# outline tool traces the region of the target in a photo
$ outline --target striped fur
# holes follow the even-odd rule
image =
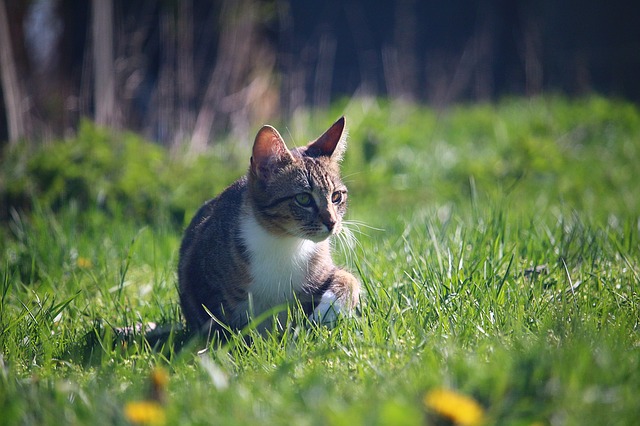
[[[188,327],[193,331],[221,331],[220,323],[236,330],[243,327],[254,317],[272,308],[299,301],[307,313],[317,322],[332,322],[339,312],[349,313],[359,301],[360,284],[352,274],[334,265],[331,256],[329,239],[342,230],[342,219],[346,211],[347,189],[340,179],[339,163],[346,145],[345,119],[341,118],[318,139],[301,148],[289,150],[278,132],[270,126],[265,126],[256,134],[249,172],[215,198],[202,206],[185,232],[181,247],[178,272],[180,302]]]

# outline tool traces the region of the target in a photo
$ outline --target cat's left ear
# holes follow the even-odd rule
[[[310,157],[318,157],[323,156],[328,157],[337,162],[341,161],[343,155],[346,148],[346,144],[347,134],[345,117],[342,116],[322,135],[316,140],[310,143],[306,149],[305,154]]]
[[[263,178],[267,177],[272,174],[274,170],[294,160],[292,156],[279,132],[272,126],[266,125],[261,128],[256,137],[254,143],[251,160],[251,171],[257,176]]]

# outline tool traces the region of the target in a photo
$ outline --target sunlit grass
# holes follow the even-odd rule
[[[458,414],[472,406],[481,410],[484,424],[633,424],[640,416],[640,338],[638,334],[640,270],[640,168],[640,113],[631,106],[597,98],[573,103],[560,99],[512,100],[496,105],[463,106],[443,112],[374,100],[354,101],[293,119],[289,129],[296,141],[310,136],[344,111],[353,128],[344,166],[350,193],[349,233],[335,245],[336,259],[358,274],[366,291],[359,317],[340,320],[333,329],[314,326],[295,312],[283,331],[262,336],[250,330],[219,347],[200,341],[183,342],[178,328],[154,347],[144,339],[145,323],[171,326],[180,323],[175,274],[181,227],[166,219],[147,225],[138,218],[106,211],[98,205],[55,207],[37,198],[30,212],[15,212],[2,231],[0,275],[0,419],[7,424],[316,424],[429,424],[443,420],[466,424]],[[158,371],[166,372],[161,401],[149,393]],[[204,185],[214,177],[196,169]],[[445,411],[436,408],[435,398],[448,404]],[[246,170],[246,164],[237,162],[238,176]]]

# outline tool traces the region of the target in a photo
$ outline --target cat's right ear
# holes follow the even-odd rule
[[[319,157],[323,156],[331,159],[336,162],[340,162],[346,146],[347,131],[346,130],[346,121],[344,116],[342,116],[322,135],[316,140],[307,145],[306,150],[306,155],[310,157]]]
[[[257,134],[254,142],[251,160],[251,172],[256,176],[260,178],[267,178],[275,169],[294,160],[292,156],[279,132],[272,126],[266,125],[261,128]]]

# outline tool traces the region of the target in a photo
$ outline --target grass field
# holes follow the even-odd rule
[[[350,125],[350,144],[344,164],[344,177],[350,189],[350,218],[358,243],[350,250],[336,250],[336,258],[358,274],[367,290],[359,318],[344,319],[333,329],[302,326],[256,339],[248,346],[239,334],[223,347],[207,347],[201,342],[188,342],[180,351],[173,343],[179,335],[152,350],[139,330],[123,340],[112,330],[152,322],[169,326],[181,322],[176,292],[177,252],[183,227],[199,204],[241,175],[247,167],[250,142],[229,140],[199,159],[185,158],[158,164],[158,176],[170,175],[165,187],[133,173],[124,181],[153,191],[181,195],[140,216],[126,208],[127,199],[100,200],[90,191],[106,178],[98,175],[78,200],[71,191],[53,200],[50,187],[31,185],[25,155],[4,154],[0,187],[9,188],[18,175],[30,197],[2,223],[0,262],[0,424],[258,424],[335,425],[378,424],[633,425],[640,417],[640,110],[631,104],[596,97],[570,101],[561,98],[513,99],[485,105],[463,105],[442,111],[375,100],[353,100],[335,104],[330,110],[301,113],[279,127],[286,140],[300,144],[317,135],[344,112]],[[178,200],[184,204],[184,217],[164,211]]]

